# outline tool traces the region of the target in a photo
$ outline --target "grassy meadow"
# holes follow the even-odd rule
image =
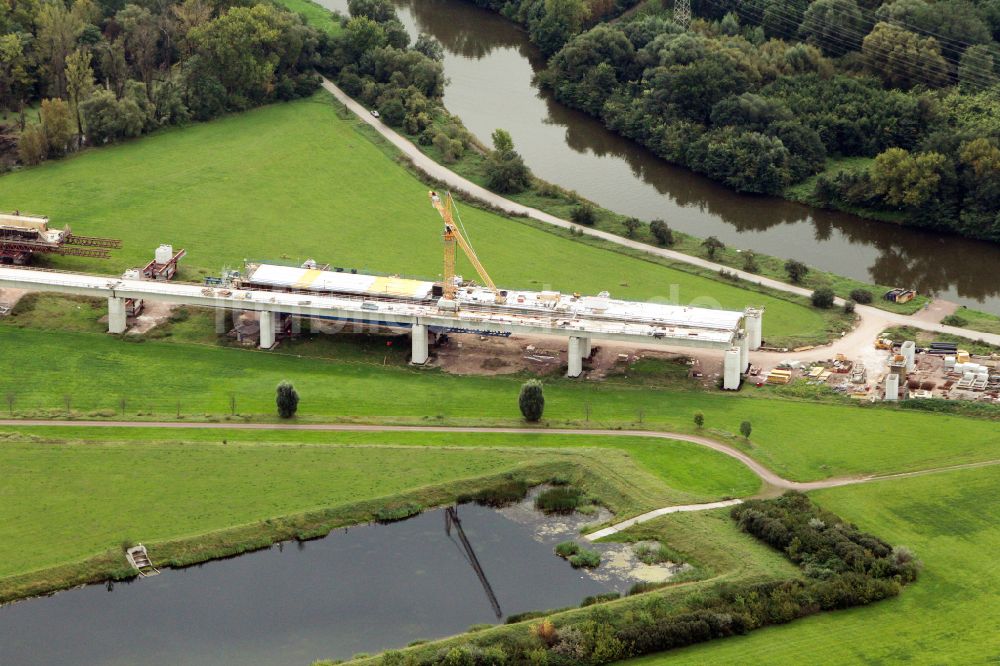
[[[1000,510],[1000,497],[995,490],[1000,482],[1000,468],[983,468],[822,491],[811,494],[818,503],[892,543],[909,545],[925,565],[920,579],[895,599],[867,607],[816,616],[784,626],[769,628],[750,635],[628,662],[632,666],[672,666],[686,664],[808,663],[813,664],[994,664],[1000,657],[1000,607],[994,596],[1000,580],[995,554],[1000,545],[1000,528],[994,518]]]
[[[5,481],[0,491],[0,522],[4,525],[0,542],[0,577],[70,562],[112,548],[126,540],[163,541],[325,507],[386,496],[432,484],[491,474],[513,468],[532,456],[530,451],[419,449],[356,447],[311,447],[129,442],[84,445],[5,442],[0,448]]]
[[[0,199],[21,210],[49,216],[54,226],[70,225],[79,234],[122,238],[123,246],[110,261],[58,256],[46,264],[56,268],[114,273],[148,262],[158,244],[168,243],[188,249],[181,276],[192,280],[217,273],[224,267],[239,268],[245,258],[300,262],[310,257],[342,267],[435,278],[441,271],[440,219],[427,200],[427,187],[355,127],[357,121],[340,115],[331,97],[321,92],[311,99],[266,107],[210,122],[164,131],[139,140],[93,150],[0,177]],[[640,300],[659,299],[738,309],[754,304],[766,306],[765,336],[773,341],[812,342],[826,339],[827,323],[820,312],[800,304],[580,242],[466,205],[459,210],[471,240],[497,284],[511,288],[549,288],[593,294],[606,289],[618,297]],[[458,269],[467,276],[475,273],[462,257]]]
[[[292,380],[301,396],[298,421],[329,421],[400,422],[420,424],[515,425],[521,423],[516,397],[523,377],[455,376],[435,370],[382,365],[382,359],[329,359],[204,345],[151,341],[137,344],[98,333],[72,333],[0,326],[0,396],[13,401],[0,405],[21,416],[126,418],[130,419],[241,420],[274,420],[274,388],[281,379]],[[735,444],[783,476],[801,481],[848,474],[897,472],[1000,458],[1000,430],[995,421],[872,406],[825,404],[768,397],[750,386],[737,395],[688,389],[665,389],[614,382],[598,383],[557,378],[546,381],[546,424],[602,428],[637,427],[702,433]],[[750,420],[754,430],[749,443],[737,435],[741,421]],[[705,429],[697,431],[691,419],[697,410],[705,414]]]
[[[726,495],[754,493],[761,484],[742,464],[713,451],[681,442],[649,442],[636,437],[612,443],[596,437],[525,441],[517,436],[412,437],[409,433],[347,433],[302,433],[298,442],[282,436],[290,433],[172,432],[155,428],[100,432],[90,427],[60,432],[52,428],[5,429],[0,435],[0,467],[6,474],[0,493],[0,600],[122,573],[121,543],[144,542],[161,564],[189,563],[266,545],[275,540],[318,536],[336,526],[368,521],[380,508],[414,504],[427,507],[449,502],[460,492],[484,487],[511,472],[535,484],[557,475],[572,480],[624,518],[666,504],[714,500]]]

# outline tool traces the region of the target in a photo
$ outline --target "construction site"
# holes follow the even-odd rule
[[[834,391],[860,400],[892,402],[907,399],[934,399],[976,401],[1000,404],[1000,354],[975,355],[951,342],[934,342],[926,347],[918,347],[913,340],[896,341],[879,337],[867,359],[849,359],[841,353],[829,359],[807,361],[785,360],[767,373],[751,366],[749,380],[756,386],[788,384],[799,381],[812,385],[829,387]]]
[[[498,289],[463,233],[451,196],[429,192],[430,202],[443,221],[443,269],[440,281],[363,273],[310,260],[297,267],[263,262],[246,262],[240,271],[228,270],[199,284],[172,281],[186,252],[161,244],[147,266],[128,270],[119,278],[23,267],[31,255],[18,255],[15,267],[0,267],[0,286],[23,290],[48,291],[107,298],[109,333],[126,333],[130,319],[139,316],[146,300],[243,312],[234,318],[238,338],[255,340],[261,348],[270,349],[295,330],[297,318],[411,331],[411,364],[426,364],[432,348],[452,334],[466,334],[485,338],[521,334],[565,338],[567,376],[580,377],[586,359],[593,357],[595,340],[656,348],[700,348],[723,353],[722,388],[737,390],[749,366],[749,353],[762,346],[762,308],[731,311],[615,299],[606,291],[594,294]],[[12,255],[31,236],[41,252],[72,252],[79,248],[65,247],[76,239],[69,231],[49,232],[47,219],[6,216],[4,252]],[[479,281],[467,280],[456,273],[456,257],[459,247],[477,273]],[[121,243],[113,239],[88,239],[103,244],[101,257]],[[40,244],[39,237],[50,238],[49,245]],[[535,355],[543,363],[546,355]]]

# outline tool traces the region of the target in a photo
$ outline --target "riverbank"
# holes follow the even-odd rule
[[[853,217],[771,198],[739,195],[706,178],[667,163],[641,147],[606,130],[597,120],[557,102],[532,82],[543,63],[521,29],[499,15],[463,2],[396,1],[397,14],[413,38],[422,31],[436,37],[444,47],[444,65],[450,81],[445,87],[444,104],[477,138],[488,143],[495,128],[508,129],[527,164],[541,178],[579,192],[610,210],[647,220],[662,218],[674,229],[700,239],[714,235],[731,247],[790,258],[866,283],[909,287],[972,307],[1000,312],[1000,294],[990,268],[1000,261],[1000,247],[891,224],[870,224]],[[322,0],[323,5],[346,13],[346,4],[340,0]],[[776,266],[779,275],[783,275],[783,265]],[[742,264],[742,252],[735,265]]]

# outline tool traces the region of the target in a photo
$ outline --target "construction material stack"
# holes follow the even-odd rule
[[[11,263],[17,265],[27,265],[35,253],[46,253],[59,255],[106,259],[110,257],[109,250],[121,248],[121,241],[117,239],[96,237],[80,236],[73,234],[69,227],[59,230],[50,228],[48,218],[23,215],[16,211],[12,214],[0,214],[0,263]]]
[[[154,253],[154,259],[145,266],[142,270],[142,278],[150,280],[169,280],[174,278],[177,272],[178,261],[186,255],[186,250],[182,249],[174,253],[172,245],[165,244],[159,246]]]

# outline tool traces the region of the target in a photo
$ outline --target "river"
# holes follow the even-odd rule
[[[444,98],[445,105],[483,142],[489,144],[492,131],[500,126],[511,133],[516,147],[536,175],[577,192],[607,208],[646,220],[662,218],[673,228],[701,237],[714,235],[730,246],[803,261],[819,268],[869,282],[910,287],[967,305],[1000,314],[1000,245],[863,220],[848,214],[817,209],[779,199],[738,194],[704,177],[666,163],[642,147],[605,129],[596,119],[562,105],[533,84],[533,77],[545,61],[517,25],[463,0],[396,0],[398,15],[413,36],[423,31],[436,37],[445,48],[444,70],[449,79]],[[347,14],[346,0],[319,0],[320,4]]]

